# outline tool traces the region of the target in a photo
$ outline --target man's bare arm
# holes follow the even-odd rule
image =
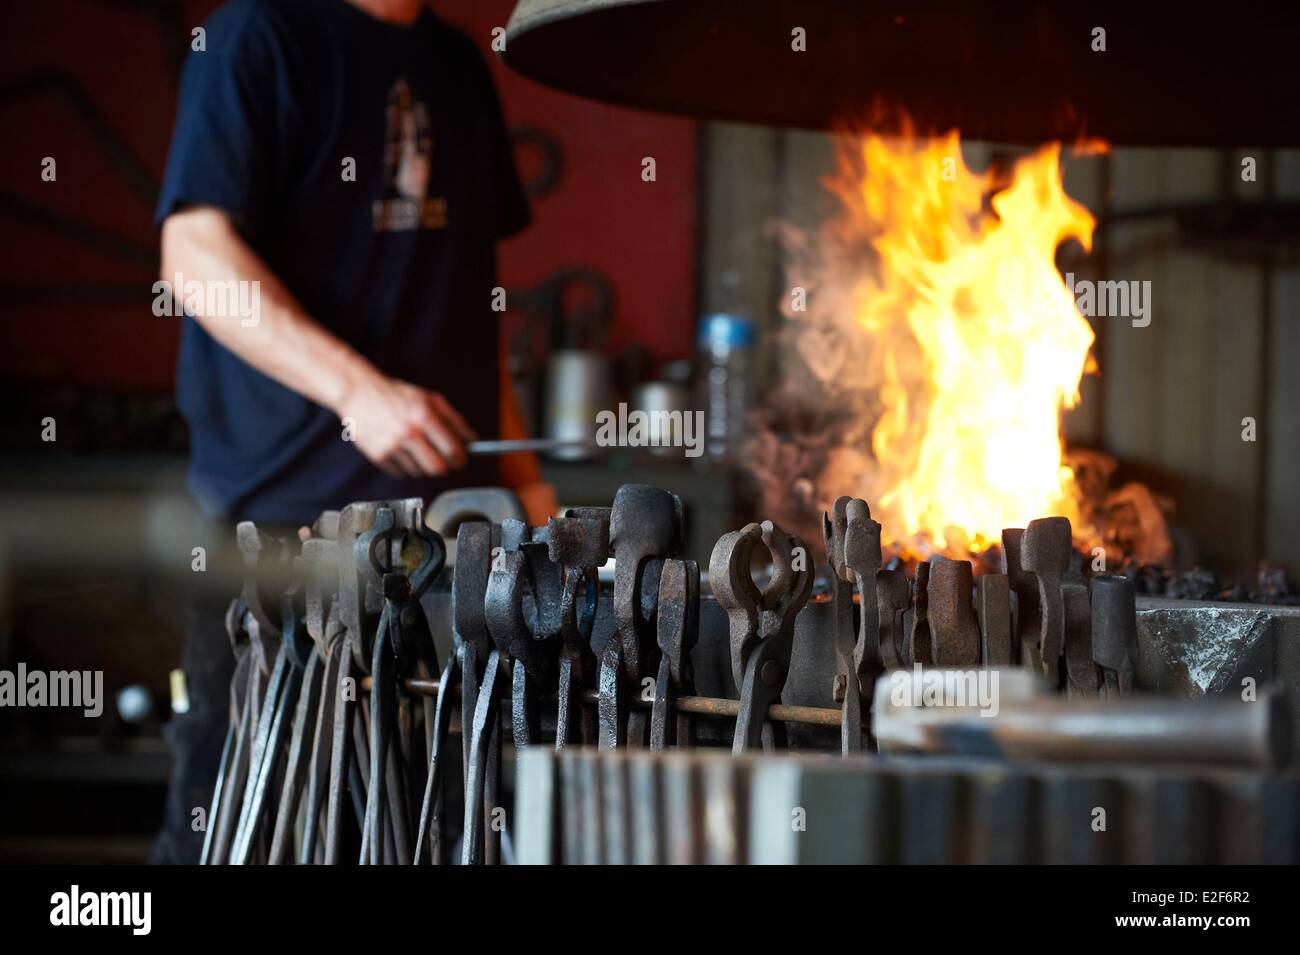
[[[355,443],[365,456],[390,474],[439,475],[465,464],[464,442],[476,436],[443,396],[382,374],[360,354],[314,321],[255,252],[243,241],[226,213],[211,207],[193,207],[169,216],[162,228],[162,278],[169,282],[177,272],[188,281],[223,283],[233,281],[259,283],[259,312],[255,322],[243,322],[239,316],[194,314],[195,319],[218,342],[253,367],[292,390],[355,423]]]

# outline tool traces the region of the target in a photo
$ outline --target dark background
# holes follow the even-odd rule
[[[0,371],[6,381],[100,389],[167,390],[172,382],[178,322],[150,314],[148,288],[156,276],[157,236],[152,224],[154,199],[173,125],[178,68],[189,47],[190,32],[220,4],[211,0],[47,0],[10,6],[6,12],[0,82],[6,145],[0,161],[0,297],[6,312]],[[441,0],[432,5],[438,15],[470,34],[488,57],[510,127],[542,131],[558,148],[558,178],[549,192],[532,198],[535,225],[501,247],[502,280],[509,291],[531,287],[562,267],[585,266],[605,273],[616,291],[608,347],[613,351],[634,340],[660,358],[682,357],[692,345],[696,299],[695,256],[697,125],[689,121],[605,106],[548,90],[507,70],[489,49],[492,28],[507,24],[512,0]],[[516,156],[523,176],[535,179],[542,161],[536,148],[522,144]],[[644,155],[656,157],[659,181],[636,188]],[[47,155],[58,159],[58,183],[40,181],[41,159]]]

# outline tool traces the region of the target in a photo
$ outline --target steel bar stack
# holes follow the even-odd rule
[[[676,753],[576,750],[559,753],[535,746],[521,754],[519,862],[527,864],[644,864],[1097,863],[1248,863],[1293,864],[1300,862],[1300,775],[1184,767],[1156,771],[1133,766],[1103,768],[924,757],[841,758],[804,754],[732,757],[704,750]]]

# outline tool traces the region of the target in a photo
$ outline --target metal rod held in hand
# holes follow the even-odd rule
[[[524,439],[480,440],[468,442],[465,447],[468,454],[474,456],[498,455],[527,452],[549,452],[575,450],[594,451],[597,447],[593,442],[586,440],[569,440],[532,438]]]

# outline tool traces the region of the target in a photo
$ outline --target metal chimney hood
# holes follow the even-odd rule
[[[1200,4],[1131,0],[1009,0],[1003,3],[937,0],[520,0],[508,25],[504,60],[512,69],[554,88],[611,103],[700,118],[819,129],[866,117],[874,103],[903,108],[923,133],[958,128],[965,138],[1027,144],[1092,136],[1127,145],[1300,146],[1300,11],[1294,0]],[[806,51],[792,50],[796,27],[805,30]],[[1096,50],[1099,29],[1105,30],[1105,51]]]

